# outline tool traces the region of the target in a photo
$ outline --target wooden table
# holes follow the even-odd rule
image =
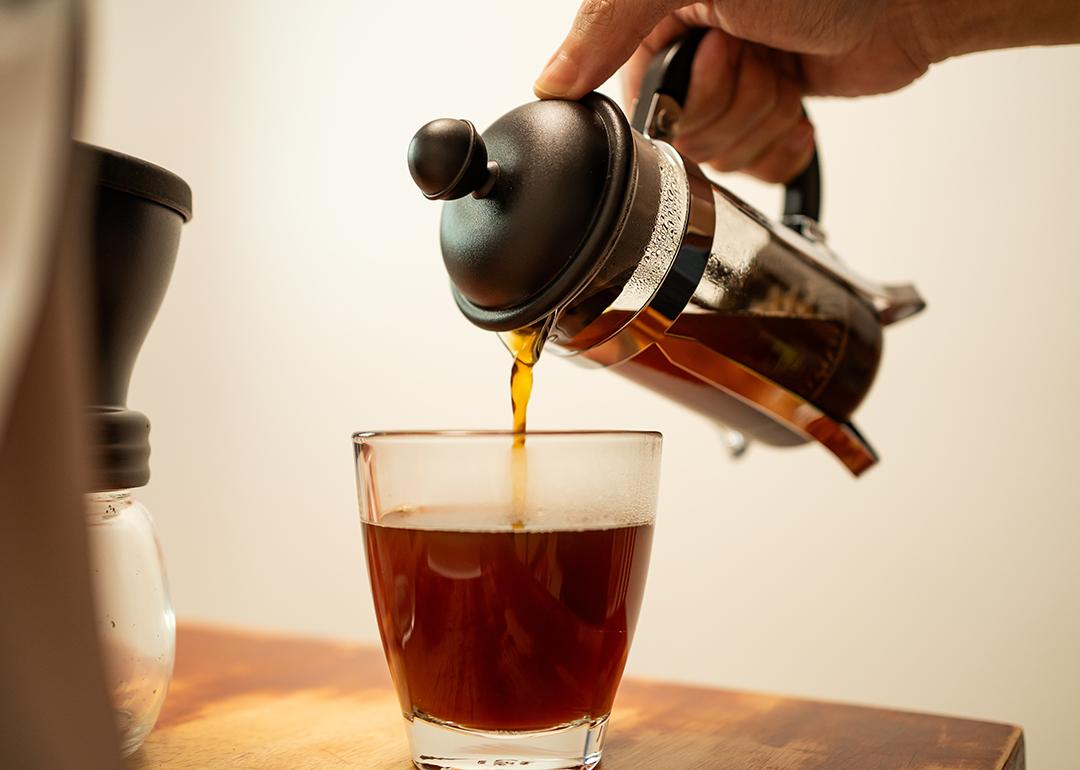
[[[298,770],[345,768],[368,770],[407,770],[411,767],[397,702],[380,650],[362,646],[187,626],[180,628],[174,682],[158,725],[133,760],[139,770],[162,769]],[[602,770],[938,770],[1023,770],[1025,763],[1022,729],[1001,724],[737,692],[628,680],[619,689]]]

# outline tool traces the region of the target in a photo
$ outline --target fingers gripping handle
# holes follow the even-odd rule
[[[652,59],[645,73],[640,92],[634,106],[631,122],[633,128],[653,139],[671,142],[675,137],[689,87],[694,56],[707,30],[703,28],[694,28],[661,51]],[[817,149],[815,149],[808,166],[785,186],[783,221],[797,231],[804,232],[804,226],[813,228],[820,219],[821,207],[821,176]]]

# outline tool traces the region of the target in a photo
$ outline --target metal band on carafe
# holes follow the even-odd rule
[[[702,277],[712,244],[715,224],[707,181],[688,174],[681,156],[667,144],[638,136],[635,140],[639,173],[638,184],[626,218],[627,223],[652,222],[643,246],[638,238],[624,231],[614,243],[609,261],[615,264],[632,261],[634,266],[611,301],[596,310],[586,322],[556,324],[551,340],[553,351],[564,356],[578,356],[581,363],[609,366],[628,359],[662,336],[671,326],[690,300]],[[575,305],[585,304],[580,296],[566,304],[571,318]],[[655,184],[651,186],[644,177],[654,174]]]

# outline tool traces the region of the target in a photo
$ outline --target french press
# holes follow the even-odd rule
[[[439,119],[419,129],[408,149],[411,176],[428,199],[442,199],[441,249],[458,307],[475,326],[503,333],[540,325],[550,350],[584,364],[608,368],[699,411],[727,428],[732,448],[744,447],[746,437],[779,447],[818,441],[857,476],[877,462],[877,455],[850,420],[876,376],[882,349],[882,327],[923,310],[925,303],[911,285],[880,286],[855,275],[828,247],[820,225],[820,174],[816,151],[810,166],[786,187],[784,217],[776,224],[706,176],[672,146],[689,83],[691,62],[703,32],[695,31],[658,54],[647,72],[630,123],[615,102],[595,92],[577,102],[550,100],[528,103],[505,114],[480,135],[468,120]]]

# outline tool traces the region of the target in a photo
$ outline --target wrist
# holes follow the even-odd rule
[[[971,52],[1034,45],[1047,45],[1080,42],[1080,11],[1075,0],[917,0],[912,4],[921,45],[931,63]]]

